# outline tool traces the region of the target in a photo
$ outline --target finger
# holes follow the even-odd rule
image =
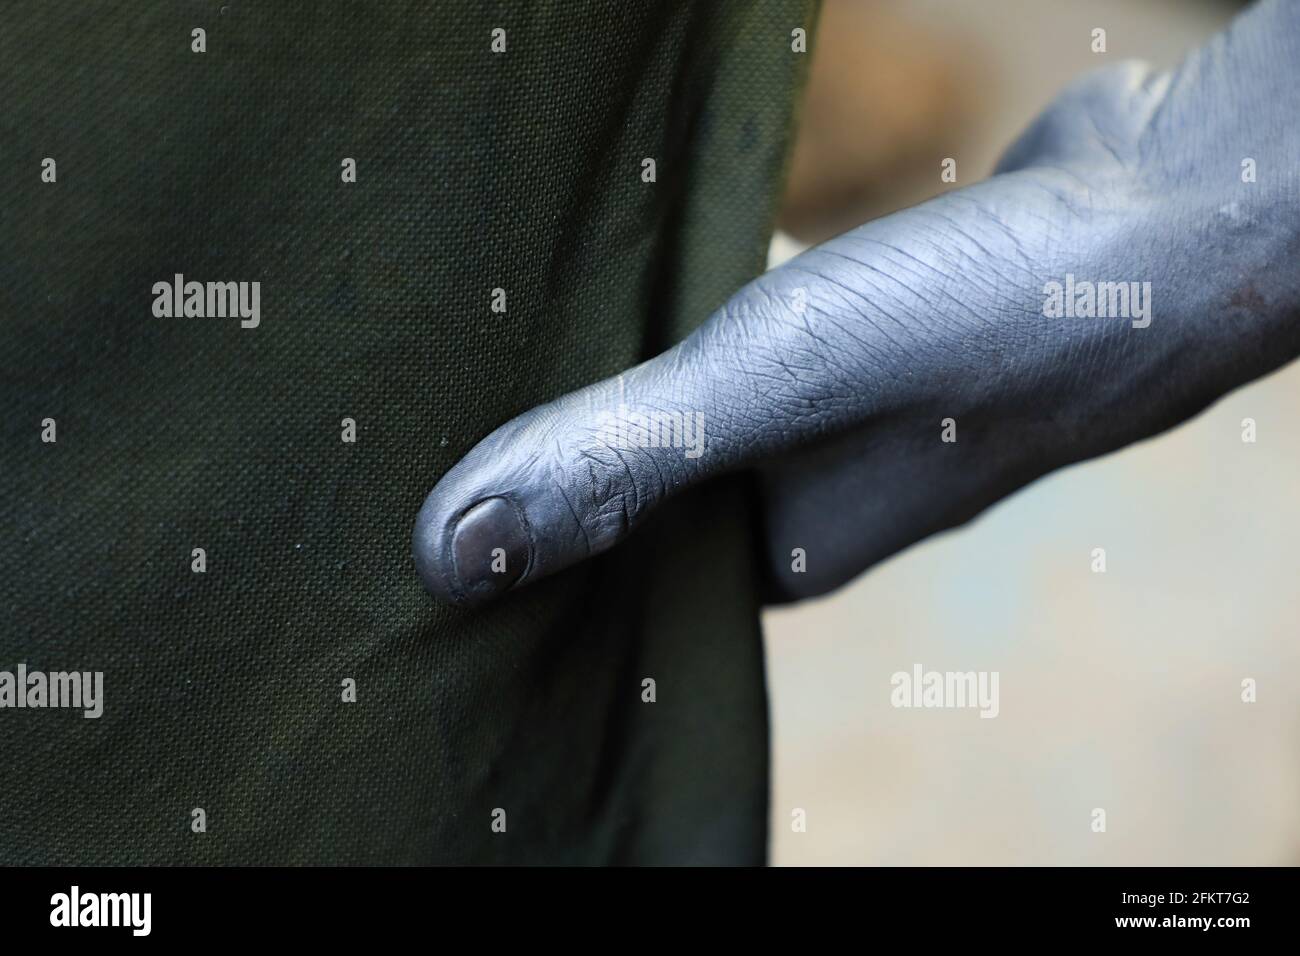
[[[716,402],[738,383],[719,384],[723,370],[697,338],[627,372],[534,409],[492,432],[436,484],[416,519],[413,554],[426,587],[437,598],[460,605],[476,605],[612,547],[635,528],[660,502],[701,479],[742,462],[749,443],[739,416],[723,410]]]
[[[701,480],[864,425],[904,415],[929,419],[940,409],[956,415],[990,385],[985,369],[973,370],[998,312],[1006,313],[1008,287],[1034,308],[1038,295],[1024,299],[1026,237],[1004,229],[953,229],[953,222],[975,221],[972,198],[956,192],[930,204],[873,223],[805,254],[745,287],[684,343],[639,367],[529,411],[490,434],[436,484],[417,517],[412,550],[427,590],[440,599],[462,605],[480,604],[611,548],[636,528],[657,505]],[[1021,202],[1038,228],[1046,216],[1044,190],[1031,190]]]

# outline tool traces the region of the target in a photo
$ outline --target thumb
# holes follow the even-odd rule
[[[747,439],[735,415],[719,413],[736,381],[708,344],[717,336],[696,336],[646,363],[527,412],[490,433],[437,483],[415,519],[413,554],[425,587],[438,599],[464,606],[478,605],[612,547],[628,534],[654,507],[678,491],[710,475],[741,464]]]
[[[1042,256],[1031,240],[1054,234],[1047,225],[1061,210],[1031,172],[1012,173],[860,227],[753,280],[680,345],[622,374],[531,410],[488,435],[440,480],[423,504],[414,528],[414,556],[425,585],[434,596],[457,605],[479,604],[611,548],[666,498],[707,477],[744,467],[852,428],[897,421],[930,421],[937,412],[958,416],[996,396],[1009,367],[1014,381],[1048,382],[1068,341],[1035,333],[1042,281],[1031,268]],[[987,208],[1006,214],[993,222]]]

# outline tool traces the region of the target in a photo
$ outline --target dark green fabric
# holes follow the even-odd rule
[[[0,236],[3,428],[0,669],[104,671],[104,716],[95,721],[74,710],[0,710],[0,863],[108,863],[760,862],[766,853],[768,742],[748,486],[738,479],[679,501],[617,551],[477,613],[436,606],[420,588],[409,553],[411,520],[436,479],[492,428],[527,408],[632,365],[685,334],[762,266],[793,90],[807,57],[790,52],[790,30],[813,25],[805,2],[208,3],[48,1],[8,18],[0,35]],[[195,280],[261,282],[261,326],[243,330],[235,318],[155,318],[151,286],[178,273]],[[340,182],[342,158],[357,159],[358,182]],[[507,53],[490,52],[492,28],[507,30]],[[57,160],[57,183],[40,182],[42,158]],[[359,423],[356,444],[340,441],[343,417]],[[642,158],[656,158],[658,183],[641,181]],[[495,287],[507,290],[507,314],[489,311]],[[207,52],[191,53],[192,28],[205,28]],[[206,549],[207,573],[190,571],[194,547]],[[657,680],[657,702],[641,701],[642,678]],[[44,418],[57,420],[57,443],[40,441]],[[357,703],[341,701],[343,678],[357,681]],[[191,832],[191,810],[202,807],[208,832]],[[506,833],[491,831],[493,809],[506,809]]]

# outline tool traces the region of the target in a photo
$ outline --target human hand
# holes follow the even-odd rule
[[[613,547],[666,498],[716,474],[754,468],[761,474],[769,599],[784,600],[822,593],[916,540],[958,524],[1047,471],[1118,448],[1183,421],[1225,393],[1300,354],[1300,131],[1300,3],[1274,0],[1255,7],[1169,75],[1126,63],[1086,77],[1064,93],[1009,151],[994,178],[855,229],[748,283],[686,341],[646,363],[525,413],[487,436],[437,483],[415,521],[414,555],[427,589],[442,600],[480,604]],[[798,546],[808,553],[805,573],[791,571],[790,554]]]

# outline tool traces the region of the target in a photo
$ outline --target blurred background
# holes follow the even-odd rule
[[[1300,599],[1295,552],[1300,540],[1300,362],[1235,393],[1172,433],[1044,478],[961,528],[909,549],[827,598],[765,614],[773,730],[772,861],[775,865],[1300,864]],[[825,0],[773,262],[859,222],[921,201],[948,187],[938,179],[943,158],[956,158],[959,187],[986,177],[1002,150],[1072,77],[1127,57],[1169,66],[1225,24],[1241,5],[1221,0]],[[989,721],[973,711],[891,708],[890,675],[918,664],[937,671],[1000,671],[1000,716]],[[1107,573],[1091,572],[1091,551],[1106,548]],[[1107,30],[1107,53],[1090,51],[1095,27]],[[1243,443],[1241,421],[1257,421],[1257,443]],[[1240,700],[1245,677],[1257,681],[1257,702]],[[1092,832],[1093,808],[1106,810],[1106,833]],[[806,813],[806,831],[791,829],[794,809]]]

